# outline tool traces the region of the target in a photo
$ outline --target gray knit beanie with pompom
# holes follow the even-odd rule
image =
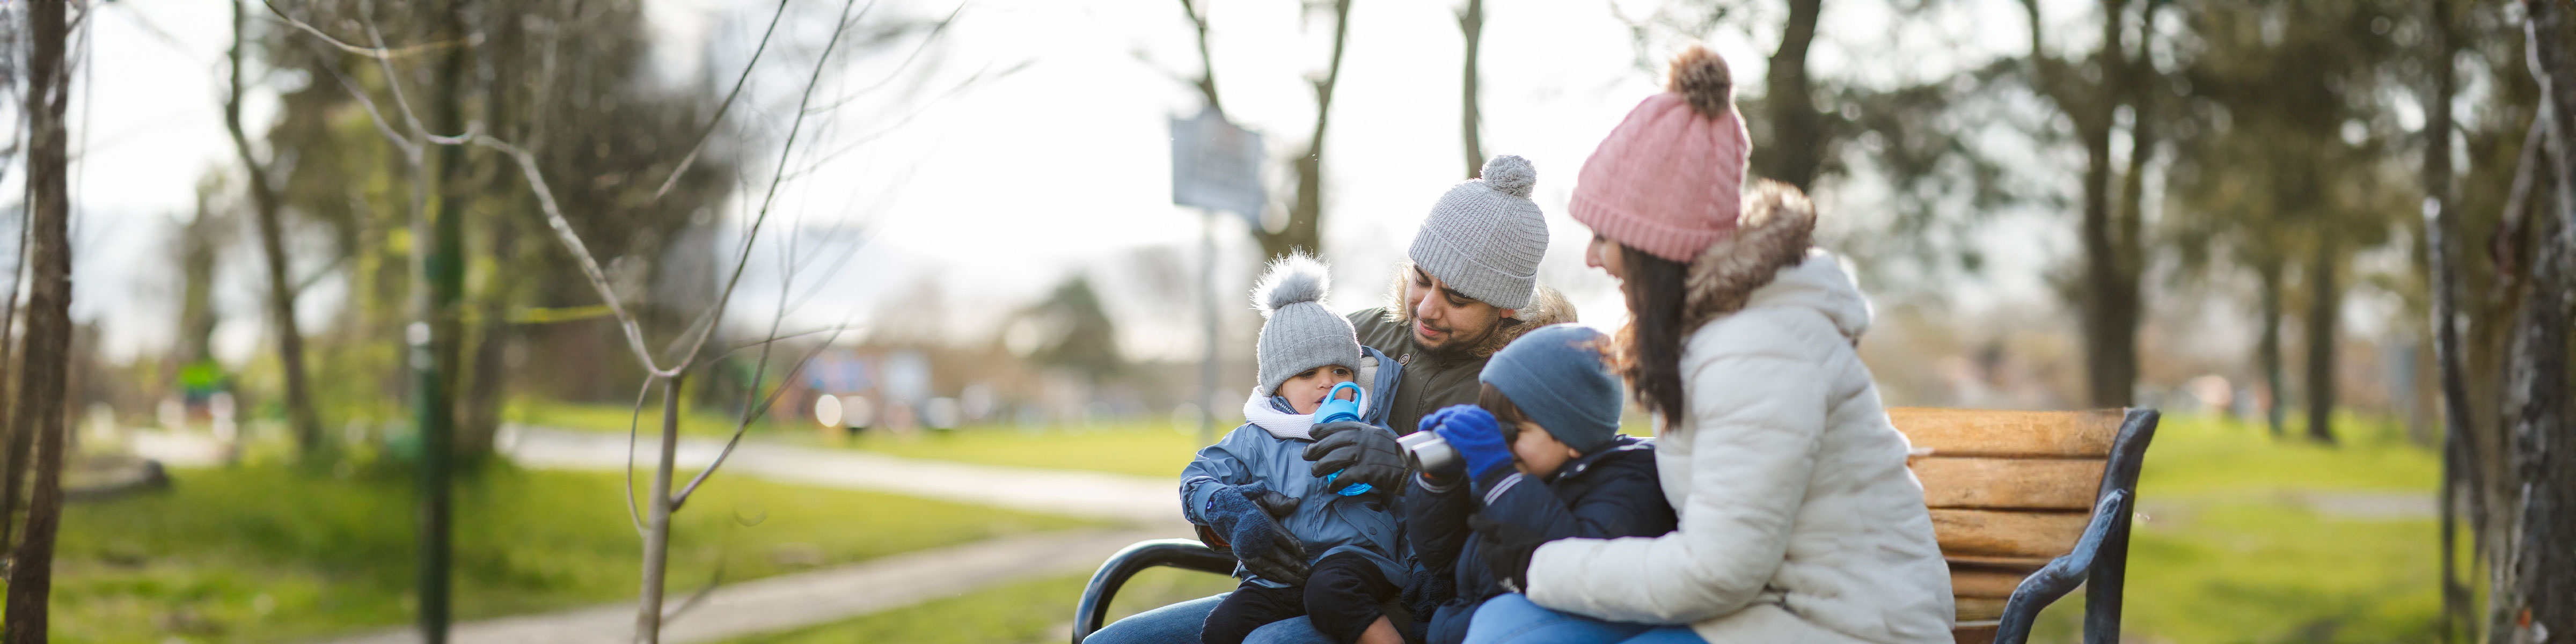
[[[1499,155],[1485,163],[1479,178],[1455,185],[1435,205],[1414,239],[1408,255],[1414,264],[1462,294],[1505,310],[1526,307],[1534,293],[1537,268],[1548,247],[1548,230],[1542,212],[1530,197],[1536,174],[1529,161],[1514,155]]]
[[[1257,344],[1257,379],[1260,395],[1273,395],[1284,381],[1308,369],[1329,365],[1349,366],[1356,374],[1362,354],[1352,323],[1327,309],[1322,300],[1329,288],[1329,267],[1307,255],[1293,254],[1273,261],[1250,295],[1255,308],[1267,316]]]

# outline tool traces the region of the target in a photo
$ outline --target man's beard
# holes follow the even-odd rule
[[[1413,325],[1425,326],[1441,333],[1445,337],[1436,344],[1424,340],[1419,328],[1408,329],[1408,334],[1412,336],[1413,344],[1432,356],[1448,358],[1466,355],[1483,345],[1494,334],[1499,332],[1504,322],[1498,314],[1487,320],[1480,332],[1469,335],[1458,325],[1432,325],[1418,318],[1411,321]]]

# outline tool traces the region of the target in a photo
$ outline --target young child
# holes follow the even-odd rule
[[[1677,528],[1677,518],[1660,488],[1650,439],[1617,435],[1623,388],[1603,360],[1609,339],[1598,331],[1569,323],[1532,330],[1494,354],[1479,376],[1482,386],[1478,404],[1447,407],[1423,418],[1420,429],[1438,433],[1466,463],[1465,474],[1442,477],[1423,472],[1406,492],[1407,533],[1426,573],[1422,582],[1408,589],[1405,600],[1427,629],[1422,635],[1431,644],[1454,644],[1464,640],[1470,616],[1485,599],[1523,590],[1485,563],[1497,554],[1481,532],[1508,532],[1521,541],[1663,535]]]
[[[1302,453],[1317,426],[1316,413],[1337,383],[1357,383],[1362,420],[1383,432],[1384,405],[1399,379],[1401,365],[1358,343],[1352,324],[1320,303],[1329,284],[1325,265],[1305,256],[1290,256],[1273,264],[1253,292],[1254,303],[1267,317],[1258,341],[1257,385],[1244,410],[1248,422],[1202,450],[1182,474],[1181,493],[1185,515],[1212,546],[1230,546],[1239,563],[1236,573],[1242,584],[1207,617],[1202,637],[1207,644],[1236,644],[1257,627],[1301,615],[1309,617],[1316,630],[1337,642],[1397,642],[1399,633],[1379,608],[1406,586],[1409,567],[1401,562],[1401,534],[1386,491],[1357,489],[1315,477]],[[1352,392],[1342,391],[1340,400],[1353,400]]]

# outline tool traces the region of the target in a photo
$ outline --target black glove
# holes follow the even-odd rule
[[[1301,586],[1308,571],[1305,554],[1298,539],[1278,524],[1264,507],[1247,496],[1245,487],[1227,486],[1218,490],[1211,496],[1210,506],[1204,513],[1210,520],[1212,529],[1227,541],[1234,556],[1252,574],[1274,581]],[[1254,486],[1249,489],[1256,497],[1269,490]]]
[[[1516,592],[1527,592],[1527,572],[1535,549],[1546,541],[1543,535],[1517,525],[1494,520],[1479,514],[1470,517],[1468,523],[1474,534],[1480,559],[1487,567],[1492,576]]]
[[[1396,436],[1390,431],[1358,421],[1343,421],[1316,426],[1312,434],[1316,442],[1304,449],[1303,458],[1313,462],[1309,473],[1318,478],[1341,472],[1332,485],[1343,488],[1358,483],[1370,484],[1374,490],[1393,492],[1401,489],[1407,470],[1407,463]]]

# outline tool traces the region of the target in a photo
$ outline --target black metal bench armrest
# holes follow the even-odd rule
[[[1198,541],[1187,539],[1159,539],[1135,543],[1112,555],[1095,573],[1085,588],[1077,607],[1077,614],[1071,633],[1072,643],[1078,644],[1105,624],[1110,604],[1116,592],[1134,575],[1151,567],[1168,566],[1219,574],[1231,574],[1237,563],[1231,555],[1212,549]]]
[[[1995,644],[2024,644],[2038,612],[2080,585],[2086,587],[2084,626],[2084,641],[2090,644],[2108,644],[2118,642],[2131,526],[2131,514],[2137,503],[2136,488],[2146,452],[2161,416],[2154,408],[2129,408],[2112,445],[2097,496],[2097,505],[2086,529],[2071,553],[2052,561],[2018,585],[1999,620]]]
[[[2114,490],[2101,498],[2087,528],[2070,554],[2055,559],[2023,580],[2011,595],[2000,618],[1994,644],[2024,644],[2038,614],[2046,607],[2084,583],[2092,570],[2097,555],[2122,515],[2130,511],[2126,491]]]

